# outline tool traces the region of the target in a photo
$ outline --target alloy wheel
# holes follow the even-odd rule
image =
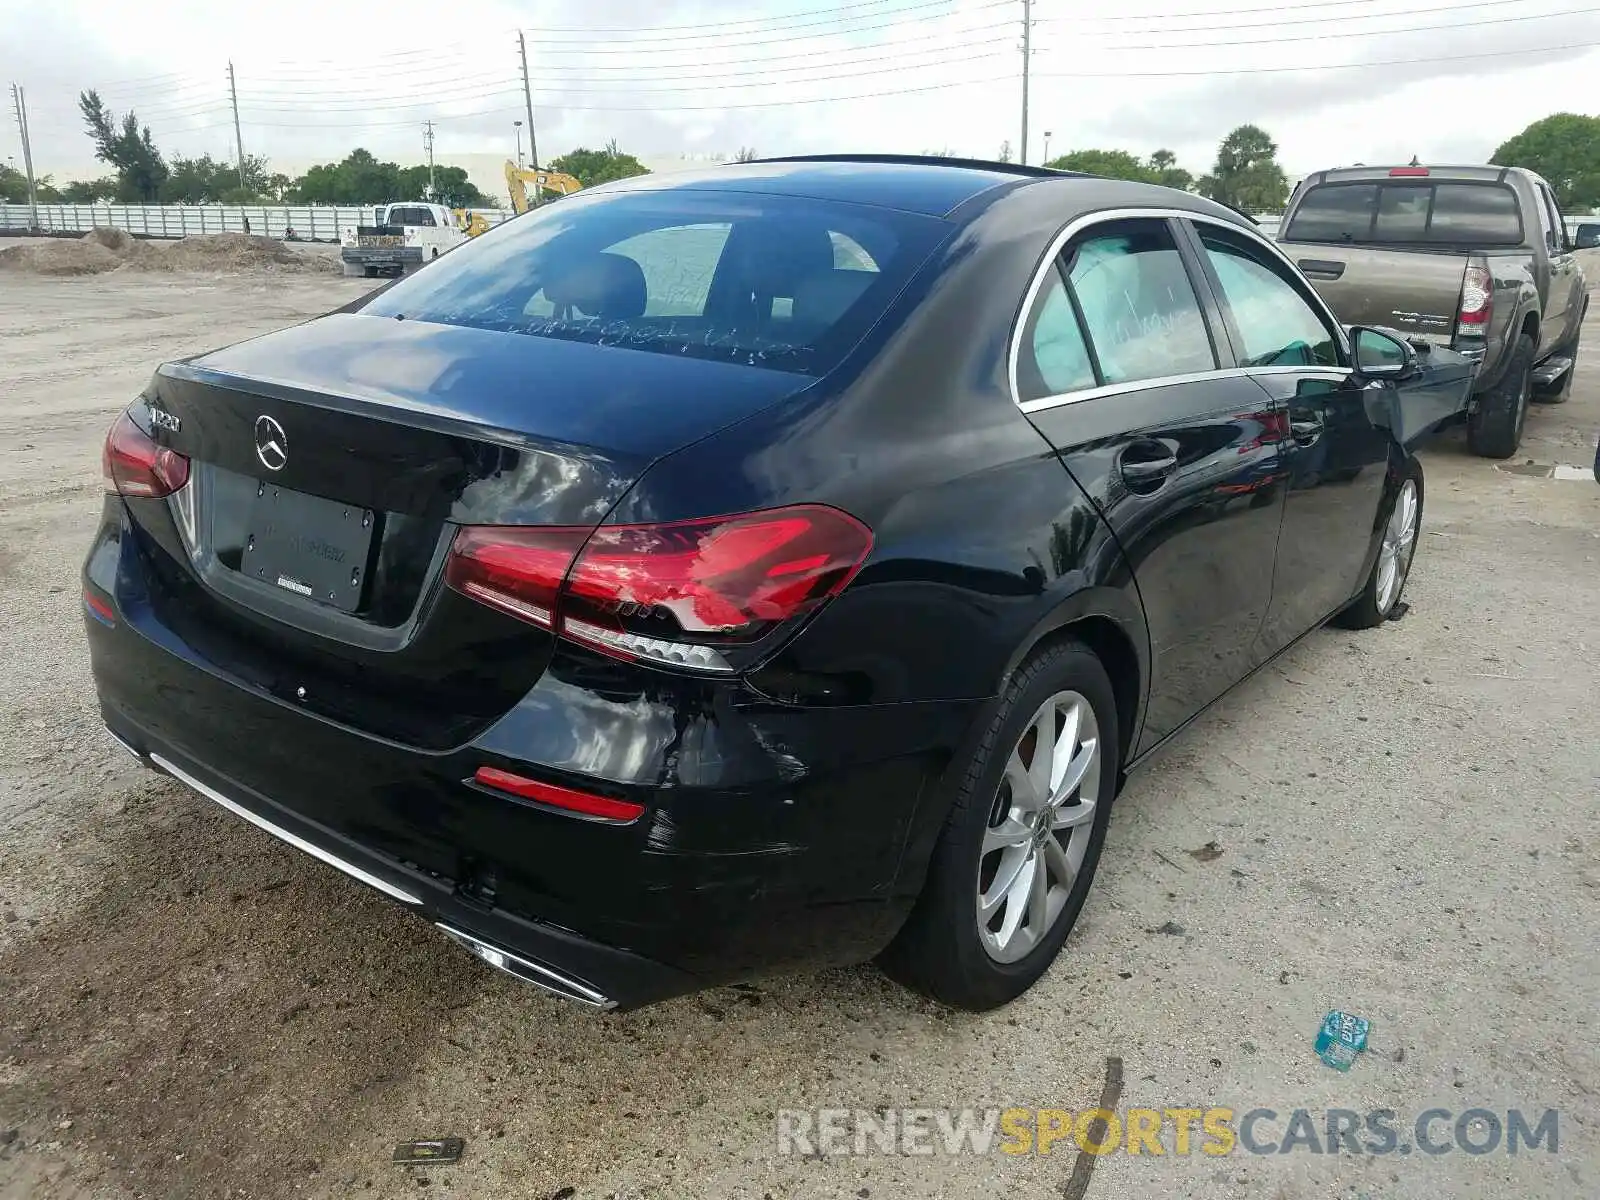
[[[1103,758],[1097,722],[1090,701],[1075,691],[1061,691],[1044,702],[1029,721],[1007,759],[980,850],[976,894],[976,918],[981,942],[991,959],[1004,963],[1017,962],[1044,941],[1060,920],[1087,853],[1099,796]]]
[[[1415,480],[1406,479],[1402,484],[1384,531],[1379,557],[1376,596],[1377,612],[1386,615],[1397,599],[1407,576],[1414,552],[1420,511]]]

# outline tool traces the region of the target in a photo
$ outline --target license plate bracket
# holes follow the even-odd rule
[[[245,574],[267,584],[345,612],[359,609],[365,590],[378,515],[372,510],[263,483],[252,506],[241,568]]]

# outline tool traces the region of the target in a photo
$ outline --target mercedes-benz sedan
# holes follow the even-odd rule
[[[628,1006],[789,966],[880,959],[894,975],[951,1004],[980,1009],[1009,1001],[1045,972],[1081,913],[1123,776],[1235,683],[1329,618],[1368,627],[1395,611],[1417,541],[1423,475],[1407,445],[1426,412],[1458,406],[1469,381],[1465,360],[1338,323],[1295,269],[1246,219],[1192,194],[999,164],[864,157],[770,162],[626,181],[572,196],[491,231],[409,277],[323,318],[160,368],[108,434],[104,512],[83,573],[86,626],[106,725],[145,762],[428,919],[493,965],[594,1008]]]

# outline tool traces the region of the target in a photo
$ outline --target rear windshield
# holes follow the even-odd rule
[[[1514,192],[1506,185],[1489,182],[1429,182],[1409,179],[1380,183],[1343,183],[1316,185],[1305,193],[1290,222],[1283,240],[1301,242],[1436,245],[1476,247],[1516,246],[1522,244],[1523,232]]]
[[[802,198],[677,189],[594,193],[562,199],[496,228],[380,294],[362,310],[372,314],[631,348],[636,350],[747,363],[808,374],[825,374],[862,337],[949,228],[935,217]]]

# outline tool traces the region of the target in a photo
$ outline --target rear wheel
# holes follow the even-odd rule
[[[979,1012],[1006,1003],[1030,987],[1053,962],[1083,907],[1103,844],[1119,769],[1118,717],[1110,682],[1099,659],[1080,642],[1063,640],[1037,654],[1015,673],[968,764],[935,851],[924,890],[909,920],[880,961],[889,975],[945,1003]]]
[[[1531,395],[1534,343],[1530,336],[1522,334],[1513,348],[1511,359],[1497,384],[1478,396],[1476,407],[1468,418],[1468,443],[1470,451],[1480,456],[1501,459],[1509,457],[1519,448]]]
[[[1389,618],[1398,603],[1408,577],[1420,530],[1423,492],[1422,470],[1413,458],[1395,487],[1384,524],[1378,557],[1360,594],[1353,603],[1333,618],[1333,623],[1346,628],[1359,629],[1377,626]]]

